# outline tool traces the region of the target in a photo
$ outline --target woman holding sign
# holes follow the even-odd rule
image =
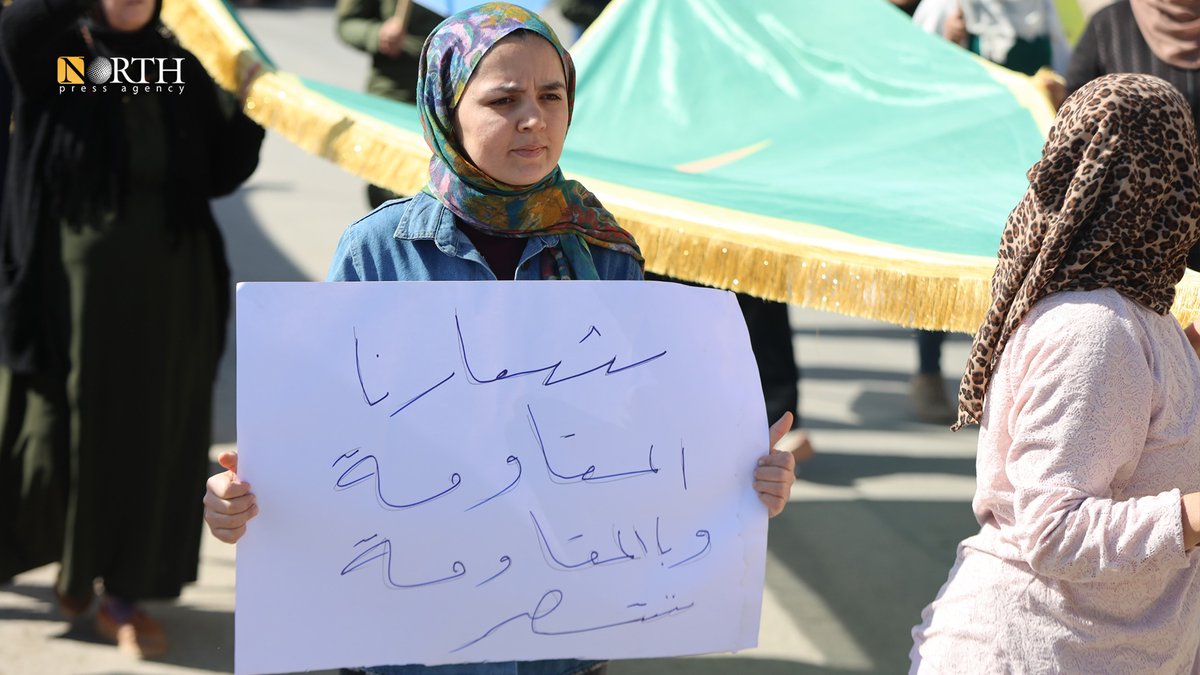
[[[432,151],[429,184],[415,197],[389,202],[353,225],[343,235],[328,276],[333,281],[556,279],[638,280],[643,276],[639,247],[594,196],[577,182],[565,179],[558,165],[570,119],[575,87],[575,71],[570,57],[549,27],[529,11],[504,3],[489,3],[448,18],[424,44],[418,81],[418,108],[427,143]],[[249,485],[237,479],[237,454],[227,452],[219,460],[229,471],[211,477],[205,498],[207,522],[216,538],[232,543],[241,538],[258,509]],[[604,672],[604,663],[563,660],[500,664],[382,667],[367,669],[369,673],[509,673],[548,675]],[[787,452],[771,452],[760,459],[752,484],[772,517],[785,507],[794,477],[794,458]],[[774,424],[769,435],[772,447],[791,426],[790,413]]]

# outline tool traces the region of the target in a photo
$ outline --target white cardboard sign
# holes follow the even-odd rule
[[[754,360],[736,300],[729,292],[650,282],[502,282],[246,283],[237,290],[238,426],[241,477],[252,484],[261,512],[237,547],[236,672],[240,674],[406,663],[436,664],[562,658],[639,658],[736,650],[756,646],[765,566],[767,513],[751,487],[756,458],[767,450],[767,423]]]

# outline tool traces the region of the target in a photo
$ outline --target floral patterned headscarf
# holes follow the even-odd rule
[[[560,234],[559,246],[551,249],[543,265],[543,278],[598,278],[588,250],[589,244],[619,251],[643,261],[637,244],[593,194],[576,181],[565,179],[558,166],[536,184],[524,187],[510,186],[490,177],[472,163],[454,139],[454,112],[473,72],[490,48],[513,31],[528,30],[547,40],[560,55],[565,76],[568,115],[573,108],[575,81],[574,63],[549,26],[536,15],[520,7],[495,1],[454,14],[438,26],[425,42],[421,55],[417,87],[417,104],[425,139],[433,154],[429,164],[430,179],[425,189],[465,222],[486,233],[504,237],[524,237]]]
[[[1178,90],[1159,78],[1137,74],[1116,74],[1094,79],[1072,94],[1062,106],[1045,143],[1042,158],[1028,171],[1029,189],[1009,217],[1001,239],[997,266],[991,282],[992,303],[975,337],[960,388],[957,428],[980,421],[987,386],[1008,340],[1036,301],[1058,291],[1111,288],[1164,316],[1170,311],[1177,284],[1185,272],[1187,252],[1200,237],[1200,174],[1196,134],[1189,105]]]

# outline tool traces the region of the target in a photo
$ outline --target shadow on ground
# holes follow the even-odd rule
[[[741,675],[838,675],[863,673],[859,670],[843,669],[780,660],[721,657],[697,657],[691,658],[614,661],[609,666],[609,675],[727,675],[734,673]]]
[[[814,380],[819,379],[821,375],[833,375],[826,378],[848,381],[862,381],[863,389],[850,404],[849,411],[854,416],[849,419],[835,420],[805,413],[801,425],[808,430],[922,432],[937,431],[939,427],[949,435],[949,425],[929,424],[918,421],[906,387],[902,390],[894,384],[885,384],[889,382],[906,382],[909,376],[847,369],[805,369],[802,377]],[[951,407],[957,405],[953,393],[959,381],[944,378],[948,402]],[[801,408],[805,405],[802,399]]]
[[[803,581],[837,619],[838,626],[813,622],[813,608],[804,606],[795,595],[782,603],[797,625],[802,626],[814,644],[838,653],[858,653],[873,665],[873,673],[899,673],[907,670],[912,628],[919,620],[921,610],[936,596],[953,562],[957,543],[978,530],[968,502],[870,501],[797,502],[772,522],[769,550],[779,565],[768,569],[767,584],[774,589],[787,589],[789,574]],[[747,672],[754,672],[754,662],[747,662]],[[843,672],[838,670],[792,672]]]
[[[971,458],[918,457],[870,454],[857,454],[851,455],[827,453],[818,453],[800,468],[800,474],[804,480],[824,485],[851,486],[862,478],[902,474],[945,474],[971,477],[975,476],[975,461]]]
[[[232,640],[222,639],[218,636],[232,636],[234,618],[232,612],[207,610],[168,602],[147,602],[147,610],[162,622],[169,632],[170,650],[164,658],[147,661],[223,673],[233,672]],[[50,636],[50,640],[62,640],[99,645],[108,644],[94,629],[95,603],[87,613],[68,625],[58,612],[51,586],[39,584],[14,583],[4,590],[38,601],[36,605],[25,608],[0,608],[0,620],[45,621],[63,624],[64,630]],[[188,629],[171,631],[171,627],[184,627]],[[211,565],[214,561],[206,560],[204,565]]]
[[[914,341],[914,351],[916,330],[882,323],[877,326],[873,325],[860,327],[802,327],[793,329],[793,335],[798,336],[833,338],[907,340]],[[947,334],[946,342],[970,342],[973,336],[962,333],[956,333],[952,332]]]
[[[967,502],[846,501],[842,502],[798,502],[772,522],[769,550],[777,564],[768,566],[767,585],[774,590],[790,617],[825,654],[857,654],[852,663],[809,664],[770,659],[719,657],[702,657],[617,661],[610,666],[611,675],[837,675],[849,673],[895,674],[907,671],[911,629],[919,620],[921,610],[936,596],[953,562],[957,542],[978,530]],[[825,612],[831,613],[837,620],[830,623]]]

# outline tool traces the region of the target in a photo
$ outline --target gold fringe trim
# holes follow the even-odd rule
[[[813,309],[883,321],[913,328],[975,333],[991,303],[990,285],[995,259],[949,256],[941,263],[926,259],[929,252],[876,245],[877,253],[858,253],[816,245],[791,243],[768,237],[739,236],[722,229],[701,230],[694,221],[678,220],[625,207],[601,195],[623,226],[632,232],[644,251],[648,271]],[[1188,324],[1200,316],[1200,275],[1189,271],[1177,287],[1172,312],[1181,323]],[[747,214],[730,212],[731,217],[747,218]]]
[[[244,111],[256,122],[277,132],[311,154],[327,159],[360,178],[405,194],[412,194],[427,182],[429,151],[420,135],[383,124],[310,90],[295,76],[273,69],[261,60],[253,46],[222,4],[215,0],[166,0],[163,9],[163,18],[186,48],[194,52],[219,85],[230,91],[237,91],[242,81],[256,64],[260,69],[249,86]]]
[[[990,304],[990,279],[996,261],[992,258],[948,254],[887,244],[815,225],[782,220],[643,191],[582,176],[572,176],[587,184],[636,238],[645,254],[647,270],[694,282],[815,309],[878,320],[911,327],[974,333]],[[185,46],[196,54],[219,85],[234,92],[256,61],[262,69],[249,86],[245,110],[250,117],[313,154],[329,160],[361,178],[409,195],[426,184],[429,152],[421,135],[381,124],[308,89],[295,77],[266,66],[223,5],[216,0],[165,0],[162,16]],[[1178,286],[1173,312],[1181,322],[1188,323],[1200,316],[1200,275],[1189,272]],[[1043,126],[1047,119],[1043,103],[1027,95],[1031,88],[1007,81]]]
[[[931,252],[879,243],[818,226],[769,218],[610,185],[591,179],[583,179],[635,236],[644,251],[648,271],[806,307],[914,327],[972,332],[977,328],[990,301],[989,281],[995,263],[993,259]],[[644,199],[654,199],[653,208],[647,208]]]

